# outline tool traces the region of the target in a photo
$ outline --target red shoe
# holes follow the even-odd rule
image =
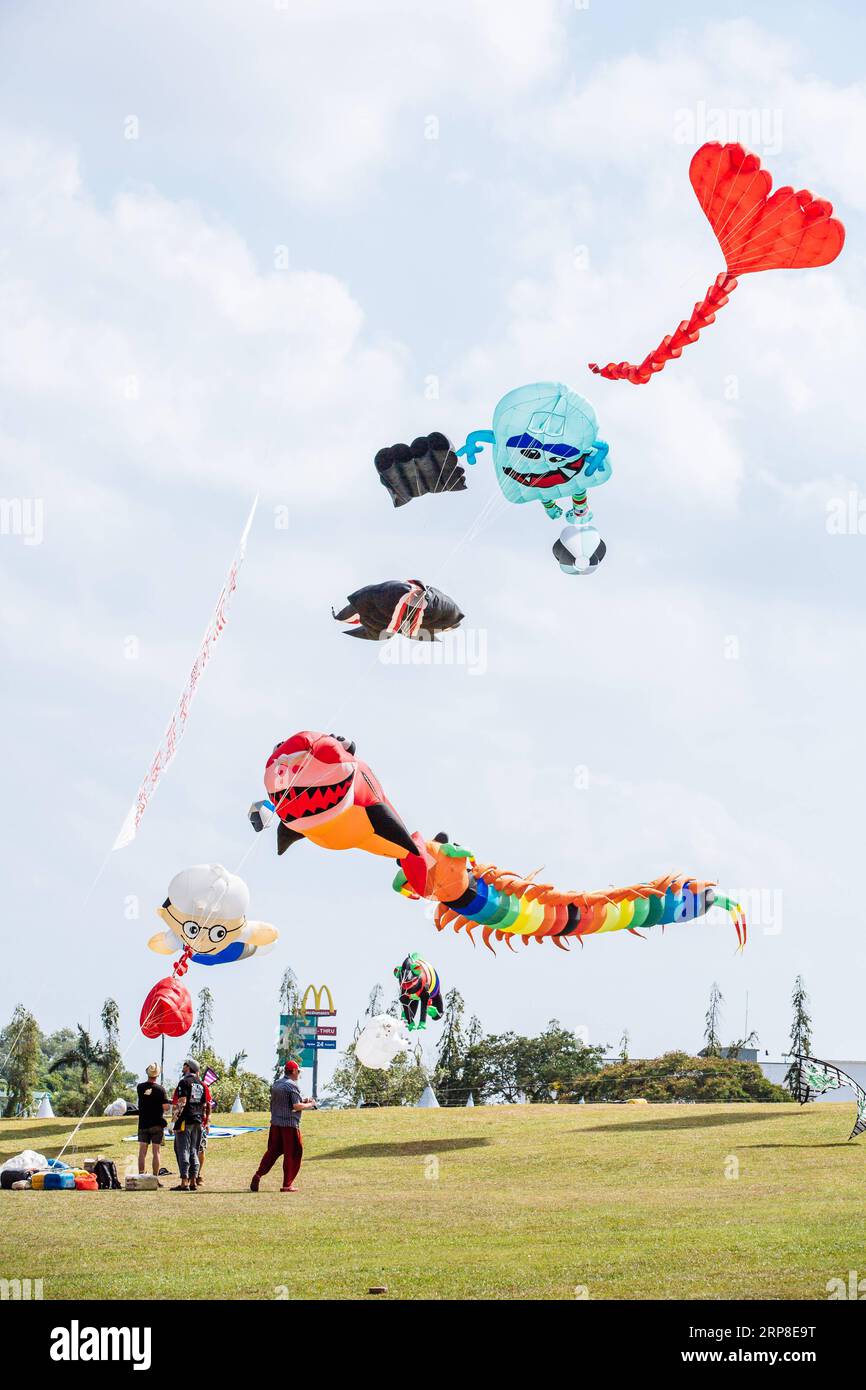
[[[287,1186],[289,1187],[284,1186],[279,1190],[282,1192],[297,1192],[299,1189],[294,1185]]]
[[[260,1179],[258,1175],[259,1174],[255,1174],[252,1179],[250,1183],[250,1192],[258,1192]]]

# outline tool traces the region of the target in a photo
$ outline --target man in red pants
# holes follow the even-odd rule
[[[285,1063],[284,1075],[275,1082],[271,1091],[271,1120],[267,1148],[250,1183],[250,1191],[258,1192],[261,1178],[269,1172],[281,1155],[283,1162],[283,1180],[281,1192],[297,1192],[293,1182],[300,1169],[303,1153],[300,1125],[302,1111],[316,1108],[315,1101],[302,1099],[297,1083],[299,1064],[292,1059]]]

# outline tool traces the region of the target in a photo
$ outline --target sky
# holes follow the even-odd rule
[[[857,4],[638,3],[560,0],[366,0],[154,0],[147,6],[6,2],[0,20],[0,421],[5,895],[0,1018],[23,1002],[46,1031],[78,1022],[95,1027],[106,995],[119,1001],[126,1063],[138,1072],[155,1050],[137,1031],[139,1006],[167,963],[146,949],[171,877],[188,864],[220,861],[249,882],[252,916],[279,927],[276,948],[237,965],[188,972],[190,990],[213,989],[216,1049],[270,1072],[282,970],[333,990],[344,1045],[377,982],[391,995],[391,970],[410,949],[427,954],[489,1031],[538,1032],[550,1017],[613,1049],[626,1029],[634,1057],[699,1046],[712,982],[723,992],[723,1037],[754,1030],[771,1058],[786,1049],[794,977],[807,981],[819,1056],[862,1058],[862,841],[866,395],[862,388],[866,16]],[[724,913],[641,940],[622,932],[561,953],[548,946],[491,953],[433,927],[429,911],[392,893],[388,861],[301,844],[278,860],[273,833],[254,837],[245,817],[273,744],[304,727],[351,736],[411,830],[446,831],[483,859],[584,892],[682,870],[741,896],[751,922],[743,954]],[[483,455],[463,492],[392,508],[371,463],[377,448],[436,428],[461,441],[514,385],[561,379],[593,401],[614,472],[591,501],[608,556],[591,579],[562,576],[550,551],[558,532],[538,507],[507,504]],[[714,326],[646,388],[599,380],[585,364],[640,357],[681,321],[724,265],[688,182],[689,157],[705,139],[743,140],[782,183],[831,199],[849,234],[842,257],[828,269],[747,275]],[[347,641],[329,615],[358,586],[413,575],[455,597],[467,622],[437,653]],[[197,694],[185,739],[129,848],[109,851],[179,695],[255,494],[261,497],[230,619]]]

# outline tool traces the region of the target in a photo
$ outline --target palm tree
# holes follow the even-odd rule
[[[229,1070],[234,1073],[240,1072],[244,1063],[247,1059],[248,1055],[245,1051],[239,1051],[231,1060],[229,1066]]]
[[[64,1053],[53,1061],[49,1067],[49,1074],[66,1067],[80,1067],[80,1079],[83,1086],[88,1085],[90,1077],[90,1068],[104,1065],[105,1049],[101,1043],[93,1041],[88,1031],[78,1024],[78,1041]]]

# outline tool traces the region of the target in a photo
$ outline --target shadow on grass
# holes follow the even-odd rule
[[[425,1156],[437,1153],[462,1150],[489,1145],[491,1141],[485,1137],[473,1138],[433,1139],[416,1141],[358,1144],[311,1156],[306,1162],[313,1162],[334,1159],[415,1156]]]
[[[770,1119],[790,1118],[794,1108],[781,1103],[777,1112],[757,1114],[750,1113],[750,1109],[745,1103],[738,1113],[719,1113],[707,1115],[681,1115],[640,1120],[585,1127],[571,1133],[633,1133],[654,1130],[665,1131],[734,1125],[751,1122],[763,1122]]]
[[[797,1143],[753,1144],[745,1144],[738,1146],[744,1148],[767,1149],[809,1149],[822,1150],[833,1147],[849,1148],[849,1141],[837,1140],[824,1143],[806,1144]]]
[[[32,1147],[22,1141],[36,1141],[36,1151],[51,1157],[62,1147],[62,1143],[45,1143],[53,1136],[66,1142],[79,1122],[71,1118],[52,1125],[43,1125],[38,1128],[16,1127],[14,1131],[5,1133],[0,1140],[0,1162],[21,1152],[25,1147]],[[78,1135],[107,1127],[104,1119],[94,1117],[83,1121],[78,1126]],[[109,1146],[115,1141],[110,1139],[102,1142]]]

